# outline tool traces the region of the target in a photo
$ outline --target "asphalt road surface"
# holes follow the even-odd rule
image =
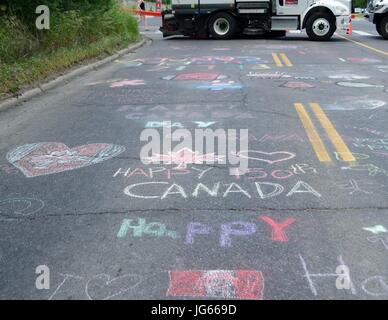
[[[163,39],[158,29],[159,18],[151,18],[145,35],[151,39],[148,44],[110,64],[0,114],[0,299],[180,299],[199,298],[254,299],[388,299],[388,42],[379,37],[371,24],[355,20],[352,41],[345,39],[342,33],[326,43],[309,42],[304,32],[277,39],[242,38],[228,41],[198,40],[181,38]],[[146,142],[139,140],[144,129],[152,128],[161,134],[169,124],[172,130],[187,129],[194,136],[195,129],[235,129],[243,138],[242,129],[248,129],[247,148],[239,152],[240,159],[250,160],[245,174],[230,163],[200,163],[204,156],[211,160],[216,154],[197,152],[192,158],[189,148],[185,150],[187,157],[179,163],[142,163],[140,152]],[[48,266],[50,273],[49,284],[36,274],[37,266]],[[152,161],[169,158],[168,152],[152,153]]]

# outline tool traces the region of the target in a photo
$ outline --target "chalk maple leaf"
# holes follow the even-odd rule
[[[186,168],[188,164],[201,164],[205,162],[212,163],[221,160],[224,156],[215,155],[215,153],[201,154],[197,151],[194,151],[188,148],[183,148],[176,152],[168,152],[168,154],[157,154],[159,153],[154,154],[150,157],[142,158],[146,161],[150,163],[158,162],[162,162],[164,164],[177,164],[179,168]]]

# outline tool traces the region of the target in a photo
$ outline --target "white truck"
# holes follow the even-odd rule
[[[287,30],[300,30],[305,29],[310,40],[323,41],[329,40],[337,29],[347,30],[351,18],[351,0],[172,0],[171,10],[162,11],[162,19],[163,23],[160,29],[165,37],[173,35],[181,35],[199,37],[205,37],[210,36],[215,39],[229,39],[240,33],[252,35],[284,36]]]
[[[370,1],[369,1],[367,10],[365,16],[368,20],[376,25],[376,29],[379,34],[385,39],[388,40],[388,0],[372,0]]]

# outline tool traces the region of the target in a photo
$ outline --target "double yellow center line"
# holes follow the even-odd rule
[[[282,53],[279,54],[279,55],[276,53],[272,53],[272,57],[277,67],[283,67],[284,65],[288,67],[292,67],[293,65],[289,59],[288,58],[286,54]]]
[[[356,162],[355,158],[335,128],[318,103],[309,103],[310,107],[313,112],[326,133],[328,137],[338,154],[341,160],[348,162]],[[306,133],[318,159],[322,162],[333,162],[327,150],[325,145],[320,136],[308,112],[302,103],[295,103],[294,106],[305,129]]]

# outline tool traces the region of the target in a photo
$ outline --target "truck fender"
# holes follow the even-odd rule
[[[304,29],[306,25],[306,23],[309,17],[313,14],[317,12],[324,12],[328,13],[332,15],[334,20],[335,20],[335,14],[334,14],[332,9],[326,6],[323,6],[318,2],[304,11],[304,12],[301,16],[301,22],[302,24],[301,29]]]

